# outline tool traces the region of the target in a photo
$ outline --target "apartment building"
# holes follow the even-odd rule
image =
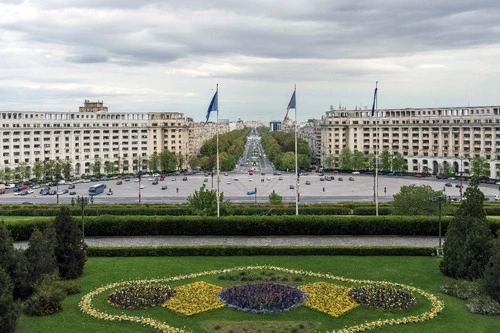
[[[137,172],[139,165],[138,161],[146,159],[153,154],[167,149],[177,155],[185,156],[185,168],[190,157],[196,155],[204,141],[215,135],[215,124],[198,123],[178,112],[109,112],[102,102],[91,102],[86,100],[78,112],[7,111],[0,111],[1,124],[0,129],[0,168],[14,168],[20,164],[33,165],[36,161],[61,160],[71,161],[75,176],[91,173],[91,166],[97,160],[113,162],[120,173]],[[228,126],[220,126],[219,130],[223,132],[228,131]],[[147,169],[145,164],[140,168]]]
[[[450,163],[457,174],[469,174],[471,160],[476,157],[484,157],[490,165],[490,178],[497,178],[497,166],[500,162],[500,106],[466,106],[468,107],[433,108],[379,109],[372,118],[370,110],[333,110],[327,111],[320,121],[321,133],[321,144],[316,146],[316,150],[320,149],[321,162],[328,155],[338,156],[344,147],[351,149],[373,154],[387,150],[390,154],[399,153],[406,159],[409,172],[426,172],[437,173],[441,170],[443,163]]]

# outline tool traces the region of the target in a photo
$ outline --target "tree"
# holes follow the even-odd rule
[[[94,162],[92,165],[92,172],[95,177],[100,177],[101,175],[102,162],[100,158],[98,157],[97,156],[94,160]]]
[[[105,161],[104,164],[104,170],[107,175],[111,175],[114,174],[115,170],[115,164],[113,162],[109,161]]]
[[[28,263],[24,254],[22,250],[15,250],[15,262],[11,276],[12,281],[14,285],[14,293],[13,291],[14,298],[25,299],[29,297],[32,294],[33,290],[29,282],[29,278]]]
[[[158,168],[160,160],[159,156],[155,151],[150,157],[148,163],[148,167],[150,171],[158,171]]]
[[[159,166],[160,170],[166,172],[170,172],[176,170],[176,159],[175,154],[167,150],[163,150],[159,155]]]
[[[214,190],[207,189],[203,186],[198,190],[200,191],[195,190],[193,194],[188,196],[187,201],[189,205],[193,215],[206,216],[217,216],[217,192]],[[220,215],[225,215],[228,213],[228,209],[229,201],[224,201],[224,197],[222,191],[219,197],[220,211]]]
[[[9,276],[5,270],[0,265],[0,332],[9,333],[14,332],[16,327],[17,322],[18,314],[17,308],[13,298],[13,286]]]
[[[385,171],[391,171],[392,159],[390,154],[389,151],[385,150],[379,155],[379,169]]]
[[[4,268],[6,272],[11,276],[15,266],[16,255],[14,247],[12,238],[9,231],[2,221],[0,224],[0,266]]]
[[[295,154],[292,152],[287,152],[282,155],[280,164],[284,171],[285,170],[294,170],[295,168]]]
[[[324,159],[323,163],[323,167],[327,169],[333,169],[335,165],[335,160],[333,155],[329,155]]]
[[[478,176],[474,176],[470,181],[469,185],[465,192],[464,197],[465,197],[456,213],[453,221],[449,224],[446,235],[446,241],[443,248],[444,254],[443,259],[440,263],[440,269],[443,274],[455,278],[473,280],[482,277],[485,267],[491,256],[491,244],[493,237],[486,218],[486,214],[483,205],[485,198],[478,186],[479,182]]]
[[[454,175],[453,168],[451,164],[446,162],[443,162],[443,167],[442,176],[446,178],[448,178]]]
[[[62,207],[55,219],[56,244],[55,248],[56,262],[58,267],[59,275],[62,279],[74,279],[79,277],[83,274],[83,270],[86,259],[85,248],[82,237],[82,232],[79,228],[78,225],[72,217],[68,208],[66,207]]]
[[[350,149],[346,147],[347,148],[343,148],[340,154],[339,159],[339,166],[341,170],[352,170],[352,155],[353,155]]]
[[[70,160],[62,160],[61,159],[60,164],[61,162],[62,172],[64,179],[70,179],[73,172],[73,166]]]
[[[282,203],[282,196],[278,194],[273,191],[268,197],[269,199],[270,204],[277,205],[281,205]]]
[[[367,155],[361,151],[355,150],[353,154],[352,153],[351,164],[353,170],[361,170],[366,168],[367,162]]]
[[[434,191],[431,186],[425,185],[418,186],[414,185],[400,187],[400,192],[395,195],[393,204],[394,214],[399,215],[433,215],[437,214],[438,207],[432,202],[433,198],[438,197],[443,195],[441,191]]]
[[[56,241],[55,232],[53,227],[47,227],[43,234],[37,229],[34,230],[29,240],[28,247],[24,253],[27,259],[29,275],[29,282],[32,287],[41,280],[44,275],[56,272],[58,268],[56,262],[54,245]]]
[[[392,160],[392,171],[399,172],[403,172],[407,170],[407,163],[404,157],[399,153],[395,153]]]
[[[43,174],[43,166],[41,162],[37,161],[36,161],[33,166],[33,173],[35,177],[39,180],[40,180]]]
[[[484,176],[489,176],[490,172],[490,168],[489,164],[485,158],[481,157],[476,157],[472,159],[471,164],[471,174],[479,177]]]
[[[486,291],[490,297],[500,303],[500,233],[497,233],[498,236],[494,242],[493,252],[485,268],[484,275],[484,286]]]

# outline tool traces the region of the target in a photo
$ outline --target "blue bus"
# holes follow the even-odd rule
[[[106,187],[106,185],[104,184],[96,184],[96,185],[89,187],[88,194],[91,196],[97,195],[103,192]]]

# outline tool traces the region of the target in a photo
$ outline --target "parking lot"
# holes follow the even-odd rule
[[[69,193],[49,195],[41,195],[39,188],[26,195],[20,195],[10,192],[0,195],[0,203],[20,203],[24,202],[37,203],[71,203],[71,198],[78,196],[88,196],[89,187],[101,183],[106,185],[104,192],[93,197],[95,204],[104,203],[138,203],[140,198],[140,203],[184,203],[189,195],[202,186],[216,190],[217,186],[217,174],[212,177],[199,173],[194,175],[184,176],[168,177],[154,185],[154,177],[145,176],[140,180],[132,177],[129,181],[116,179],[86,183],[75,184],[73,189],[69,189],[69,184],[54,186],[50,190],[60,191],[67,189]],[[319,173],[311,173],[306,175],[300,176],[299,189],[300,202],[304,204],[323,202],[360,201],[374,201],[374,175],[327,174],[320,178]],[[255,202],[259,203],[268,202],[268,197],[273,191],[282,196],[285,202],[295,202],[296,179],[294,174],[284,172],[280,175],[266,174],[257,174],[249,175],[245,172],[234,171],[226,174],[220,173],[220,191],[224,193],[224,197],[232,202],[251,203]],[[441,190],[448,196],[452,198],[460,198],[460,180],[440,180],[433,178],[426,178],[387,176],[378,176],[378,197],[380,202],[391,201],[393,195],[399,192],[401,186],[414,184],[419,185],[429,185],[435,190]],[[488,199],[493,200],[495,195],[499,194],[498,185],[492,184],[481,184],[480,188]],[[464,192],[467,187],[468,182],[462,182]],[[108,195],[110,188],[113,194]],[[120,180],[122,185],[116,185]]]

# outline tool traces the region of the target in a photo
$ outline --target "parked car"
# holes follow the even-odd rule
[[[182,177],[184,178],[181,180],[186,181],[188,180],[188,177]]]
[[[463,185],[459,184],[456,184],[455,187],[458,188],[463,188]]]
[[[56,195],[57,194],[56,190],[49,190],[47,194],[50,195]]]
[[[311,185],[311,183],[308,179],[305,183],[307,185]]]
[[[290,189],[295,189],[294,185],[290,185],[289,188]]]
[[[69,195],[76,195],[76,191],[71,191],[70,190]]]
[[[75,184],[70,184],[68,187],[68,189],[74,189],[76,187]]]
[[[349,177],[349,181],[354,181],[354,178],[353,177]]]
[[[445,183],[445,186],[447,187],[451,187],[454,186],[450,183]]]
[[[167,188],[167,185],[163,185],[161,188],[161,190],[167,190],[168,186]]]
[[[247,191],[247,195],[252,195],[256,194],[255,188],[254,190],[251,190]]]
[[[495,195],[494,198],[495,201],[500,201],[500,195]]]
[[[120,180],[116,182],[116,185],[122,185],[122,181]]]
[[[343,179],[344,178],[340,177],[339,176],[338,181],[343,181]]]

